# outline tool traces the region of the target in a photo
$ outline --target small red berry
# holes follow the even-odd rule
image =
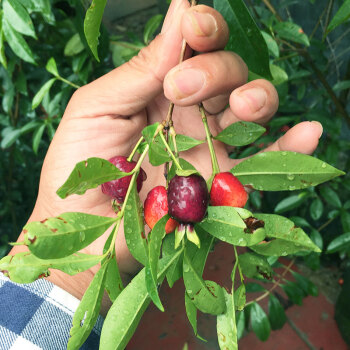
[[[247,193],[241,183],[232,173],[228,172],[223,172],[215,175],[213,180],[211,189],[210,194],[211,206],[221,206],[244,207],[247,201],[248,197]]]
[[[209,200],[209,195],[205,179],[201,176],[197,174],[194,174],[189,176],[181,176],[175,175],[170,181],[168,189],[168,198],[169,212],[170,216],[182,223],[193,223],[202,221],[206,213]]]
[[[157,186],[150,191],[147,196],[144,205],[144,210],[145,220],[148,226],[152,229],[157,222],[165,215],[168,214],[168,209],[167,192],[164,186]],[[170,218],[167,222],[165,228],[166,233],[173,232],[178,225],[178,222]]]
[[[131,175],[122,178],[110,181],[105,183],[101,185],[102,192],[117,200],[120,204],[124,201],[131,179]],[[113,164],[121,171],[126,172],[130,172],[136,167],[136,162],[133,161],[129,162],[125,156],[116,156],[108,160]],[[142,168],[141,168],[136,180],[137,189],[138,193],[141,190],[143,182],[147,178],[146,174]]]

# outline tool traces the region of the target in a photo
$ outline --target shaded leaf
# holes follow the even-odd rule
[[[340,199],[338,195],[331,187],[327,186],[322,186],[320,189],[321,196],[326,200],[326,202],[332,206],[339,208],[342,206],[341,200]]]
[[[33,140],[32,147],[35,154],[37,154],[41,139],[42,139],[43,133],[47,125],[43,124],[38,128],[36,129],[33,135]]]
[[[64,48],[64,55],[67,56],[73,56],[78,54],[83,51],[85,47],[81,40],[79,33],[75,33],[69,40],[66,44]]]
[[[152,37],[160,25],[163,20],[164,15],[158,14],[153,16],[146,22],[143,35],[143,39],[145,44],[148,45]]]
[[[197,328],[197,309],[186,292],[185,293],[185,304],[186,314],[189,321],[193,329],[195,336],[200,339],[204,341],[207,341],[201,337],[198,333]]]
[[[278,299],[272,294],[271,293],[269,297],[268,308],[268,316],[270,323],[272,329],[274,330],[281,329],[284,325],[286,321],[286,315],[284,309]]]
[[[343,251],[347,250],[350,246],[350,232],[347,232],[337,237],[330,242],[326,250],[326,253],[333,253],[339,251]]]
[[[309,192],[304,191],[296,195],[290,196],[283,199],[277,204],[274,210],[277,213],[281,213],[300,207],[303,202],[309,197]]]
[[[34,109],[38,107],[42,101],[44,97],[49,91],[51,88],[53,84],[57,79],[55,78],[51,78],[53,79],[48,80],[40,89],[33,98],[32,103],[32,109]]]
[[[214,8],[222,14],[229,26],[230,34],[226,48],[239,54],[247,64],[249,69],[267,79],[271,79],[271,75],[269,67],[269,58],[267,46],[263,38],[259,29],[255,23],[246,6],[242,0],[214,0]]]
[[[261,341],[266,341],[269,337],[271,330],[271,328],[269,320],[266,314],[259,304],[255,302],[251,305],[250,310],[250,319],[252,328],[254,332]]]
[[[350,18],[350,0],[344,0],[343,4],[341,6],[329,24],[327,29],[327,33],[331,32],[333,30],[338,26],[346,21]]]
[[[310,43],[308,37],[303,31],[301,27],[294,23],[290,22],[279,22],[275,25],[274,29],[281,38],[302,44],[306,46],[310,46]]]
[[[312,219],[316,221],[317,220],[322,216],[323,212],[323,204],[321,200],[318,197],[314,199],[310,206],[310,215]]]
[[[181,278],[183,273],[182,271],[183,259],[183,255],[179,255],[177,259],[173,264],[174,265],[170,266],[166,274],[166,277],[170,288],[173,288],[172,287],[177,280]],[[175,235],[171,234],[168,234],[163,241],[162,256],[166,257],[175,253]]]
[[[273,271],[270,265],[265,257],[252,253],[245,253],[240,255],[239,256],[239,263],[241,267],[242,271],[244,275],[250,278],[260,278],[271,279]]]

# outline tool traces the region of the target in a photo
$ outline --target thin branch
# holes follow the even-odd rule
[[[317,349],[309,340],[306,334],[299,329],[291,319],[287,317],[287,321],[288,323],[295,332],[296,332],[300,339],[302,339],[307,346],[310,350],[317,350]]]

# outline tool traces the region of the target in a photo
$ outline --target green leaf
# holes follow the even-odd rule
[[[176,169],[176,175],[179,176],[183,176],[187,177],[194,174],[198,174],[197,170],[193,169],[186,170],[182,169]]]
[[[107,269],[106,273],[105,284],[105,288],[108,294],[111,301],[114,302],[119,295],[123,289],[123,285],[120,273],[115,255],[113,255],[110,259]]]
[[[126,204],[124,218],[124,232],[126,243],[128,247],[130,252],[135,259],[145,266],[148,260],[148,251],[145,233],[144,229],[144,225],[143,210],[137,190],[136,181],[134,181],[132,186],[131,191]]]
[[[25,7],[17,0],[3,0],[3,13],[4,17],[13,28],[16,31],[22,34],[30,36],[36,39],[35,29],[31,19]]]
[[[258,27],[255,23],[246,6],[242,0],[214,0],[214,8],[222,14],[229,26],[230,34],[228,43],[226,48],[239,54],[247,64],[249,69],[267,79],[271,79],[271,75],[269,67],[269,56],[267,46]]]
[[[36,94],[33,99],[32,102],[32,109],[34,109],[38,107],[42,101],[44,97],[49,91],[53,84],[57,79],[56,78],[52,78],[44,84]]]
[[[271,279],[273,271],[270,265],[265,257],[252,253],[246,253],[239,255],[239,263],[241,267],[243,274],[249,278],[260,278]]]
[[[304,191],[296,195],[290,196],[285,198],[279,202],[276,206],[274,210],[277,213],[282,213],[300,207],[303,202],[309,197],[309,192]]]
[[[276,256],[283,256],[301,251],[306,251],[322,252],[313,242],[301,228],[296,227],[292,221],[279,215],[269,214],[255,214],[257,219],[264,221],[265,225],[266,237],[271,239],[273,239],[267,242],[263,242],[250,248],[261,255]]]
[[[266,130],[266,129],[259,125],[251,122],[246,122],[242,121],[238,122],[232,124],[226,128],[215,137],[214,138],[226,144],[233,146],[244,146],[249,144],[253,142],[261,136]]]
[[[250,282],[246,284],[246,292],[248,293],[265,292],[266,290],[262,285],[254,282]]]
[[[294,190],[314,186],[338,176],[343,175],[345,173],[316,158],[307,155],[294,152],[277,151],[275,152],[266,152],[258,154],[236,165],[231,171],[244,185],[250,185],[255,189],[269,191]]]
[[[158,14],[153,16],[146,22],[143,35],[143,37],[144,42],[147,46],[151,40],[152,37],[163,20],[164,15]]]
[[[136,329],[139,322],[142,316],[149,304],[151,299],[149,297],[145,283],[145,269],[142,269],[125,288],[113,304],[108,313],[105,320],[101,335],[100,344],[100,348],[106,350],[124,350]],[[161,282],[169,267],[175,262],[179,255],[183,254],[183,249],[179,249],[173,256],[169,256],[166,258],[162,258],[159,262],[158,281]]]
[[[310,43],[308,37],[303,31],[301,27],[294,23],[290,22],[279,22],[275,25],[274,29],[280,38],[288,40],[305,45],[306,46],[310,46]]]
[[[344,0],[343,4],[342,5],[337,12],[329,24],[327,29],[327,33],[328,33],[335,29],[336,27],[345,22],[350,18],[350,0]]]
[[[4,134],[6,135],[2,135],[3,137],[1,141],[1,148],[4,149],[8,148],[14,144],[21,135],[22,134],[20,129],[10,129]]]
[[[172,288],[175,282],[182,277],[183,273],[182,269],[183,261],[183,255],[180,255],[174,263],[168,270],[166,274],[166,277],[170,288]],[[163,257],[174,255],[175,251],[176,251],[174,247],[175,245],[175,235],[173,234],[168,234],[163,241],[162,254]]]
[[[75,33],[69,40],[66,44],[64,48],[64,55],[69,57],[72,56],[76,55],[83,51],[85,47],[81,40],[79,33]]]
[[[179,158],[179,162],[181,166],[184,171],[189,170],[193,170],[195,174],[196,173],[200,173],[194,168],[194,166],[185,160],[181,158]],[[169,181],[175,176],[177,171],[176,167],[174,163],[172,163],[172,165],[169,171],[168,175]]]
[[[200,223],[196,225],[208,232],[213,236],[228,243],[239,246],[250,246],[261,242],[265,237],[265,233],[263,228],[258,229],[251,233],[246,233],[247,229],[247,226],[235,208],[231,207],[222,207],[218,206],[216,207],[208,206],[208,216]]]
[[[36,129],[33,135],[33,142],[32,147],[35,154],[37,154],[41,139],[46,126],[47,125],[43,124],[38,128]]]
[[[237,336],[238,340],[241,339],[244,333],[245,327],[245,312],[237,312],[236,314],[236,318]]]
[[[344,232],[350,232],[350,212],[346,210],[342,210],[341,213],[341,219],[342,227]]]
[[[52,56],[48,61],[45,68],[46,68],[46,70],[52,74],[57,77],[59,77],[59,75],[56,62],[54,58]]]
[[[274,330],[281,329],[284,325],[286,321],[286,315],[284,309],[277,298],[272,294],[271,293],[269,297],[268,308],[268,316],[270,323],[272,329]]]
[[[285,70],[284,70],[280,67],[274,64],[270,64],[270,70],[273,78],[271,82],[273,85],[277,86],[284,83],[284,82],[288,81],[288,75]]]
[[[104,284],[107,266],[109,261],[106,261],[97,272],[85,293],[74,315],[72,325],[70,332],[70,336],[67,347],[67,350],[74,350],[80,348],[88,337],[94,326],[99,315],[104,289]]]
[[[294,271],[291,271],[291,272],[297,283],[300,288],[304,291],[305,295],[319,296],[318,295],[318,290],[317,286],[308,279],[302,275]]]
[[[75,194],[83,195],[88,189],[94,188],[106,182],[121,178],[131,174],[122,172],[114,165],[105,159],[93,157],[81,162],[77,163],[66,181],[57,191],[58,196],[63,199],[70,195]]]
[[[98,40],[100,33],[99,31],[101,23],[104,10],[107,0],[93,0],[89,8],[86,13],[84,21],[84,31],[87,42],[96,60],[100,62],[98,55],[97,48],[98,44]]]
[[[2,65],[3,65],[6,70],[7,68],[7,60],[5,52],[4,36],[2,23],[3,19],[2,20],[3,14],[3,12],[0,12],[0,61]]]
[[[30,48],[25,40],[21,34],[14,30],[5,18],[3,18],[2,23],[2,27],[5,38],[15,55],[21,59],[32,64],[36,64],[34,56]]]
[[[333,253],[339,251],[343,251],[347,250],[350,246],[350,232],[347,232],[337,237],[330,242],[326,250],[326,253]]]
[[[242,284],[235,290],[234,295],[234,299],[235,309],[239,311],[241,311],[244,309],[246,302],[246,291],[245,286],[246,285]]]
[[[74,275],[80,272],[87,270],[101,261],[102,256],[82,254],[83,253],[78,253],[59,259],[50,259],[46,260],[40,259],[28,252],[20,252],[13,256],[8,255],[0,260],[0,271],[1,271],[14,282],[19,283],[30,283],[39,278],[49,276],[49,269],[58,269],[70,275]]]
[[[191,325],[193,329],[195,336],[200,339],[204,341],[207,341],[199,335],[197,329],[197,309],[193,302],[191,300],[187,293],[185,291],[185,304],[186,314]]]
[[[310,206],[310,215],[312,219],[316,221],[317,220],[322,216],[324,207],[323,208],[323,204],[319,197],[318,197],[314,199]]]
[[[234,301],[231,294],[228,294],[223,288],[224,297],[225,295],[226,309],[226,313],[217,316],[217,332],[220,349],[225,350],[237,350],[238,348],[237,330],[235,314],[235,308]]]
[[[343,80],[345,81],[341,81],[337,83],[333,86],[333,90],[335,91],[339,91],[346,90],[350,88],[350,80]]]
[[[295,304],[301,306],[302,304],[303,298],[307,295],[304,292],[296,283],[288,281],[286,284],[282,285],[281,285],[284,291],[290,300]]]
[[[206,142],[202,140],[198,140],[191,137],[185,135],[177,134],[175,138],[178,152],[181,152],[186,151]],[[172,137],[169,137],[169,145],[173,152],[175,149]]]
[[[56,217],[49,218],[41,221],[30,222],[24,226],[24,241],[32,253],[36,256],[42,259],[51,259],[62,258],[86,247],[104,233],[116,220],[115,218],[105,217],[75,212],[77,213],[68,212]]]
[[[328,204],[337,208],[340,208],[342,205],[341,201],[338,195],[331,187],[327,186],[322,186],[320,189],[321,196],[325,199]]]
[[[250,315],[251,325],[254,332],[261,341],[266,341],[269,337],[271,330],[271,328],[269,320],[266,314],[259,304],[255,302],[251,305],[250,310]]]
[[[276,58],[280,57],[279,56],[279,49],[278,45],[273,37],[269,34],[263,31],[261,31],[261,33],[267,45],[269,53]]]
[[[194,304],[200,311],[211,314],[215,315],[219,315],[225,312],[226,307],[225,300],[222,288],[219,285],[212,281],[204,281],[198,272],[194,268],[190,260],[185,251],[183,269],[183,276],[187,294],[191,299]]]
[[[148,243],[148,257],[147,264],[145,268],[145,272],[146,284],[148,292],[151,298],[154,303],[160,310],[164,312],[164,308],[159,297],[158,292],[157,274],[158,262],[160,254],[161,246],[162,241],[166,234],[165,230],[165,226],[170,216],[167,214],[160,219],[155,225],[152,230],[149,236]]]

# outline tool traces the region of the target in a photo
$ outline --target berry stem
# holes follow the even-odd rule
[[[138,141],[131,153],[127,159],[128,162],[131,162],[135,154],[136,153],[139,146],[141,144],[143,140],[143,135]]]
[[[199,109],[201,114],[202,120],[205,130],[206,134],[206,138],[209,149],[210,154],[212,163],[212,168],[213,172],[212,177],[216,175],[216,174],[220,172],[219,166],[216,155],[212,140],[212,136],[208,125],[207,118],[207,117],[203,106],[201,102],[199,105]]]
[[[164,134],[161,131],[159,134],[169,154],[172,159],[172,160],[175,164],[175,165],[178,170],[182,170],[182,168],[176,157],[172,151],[168,143],[165,138]]]

